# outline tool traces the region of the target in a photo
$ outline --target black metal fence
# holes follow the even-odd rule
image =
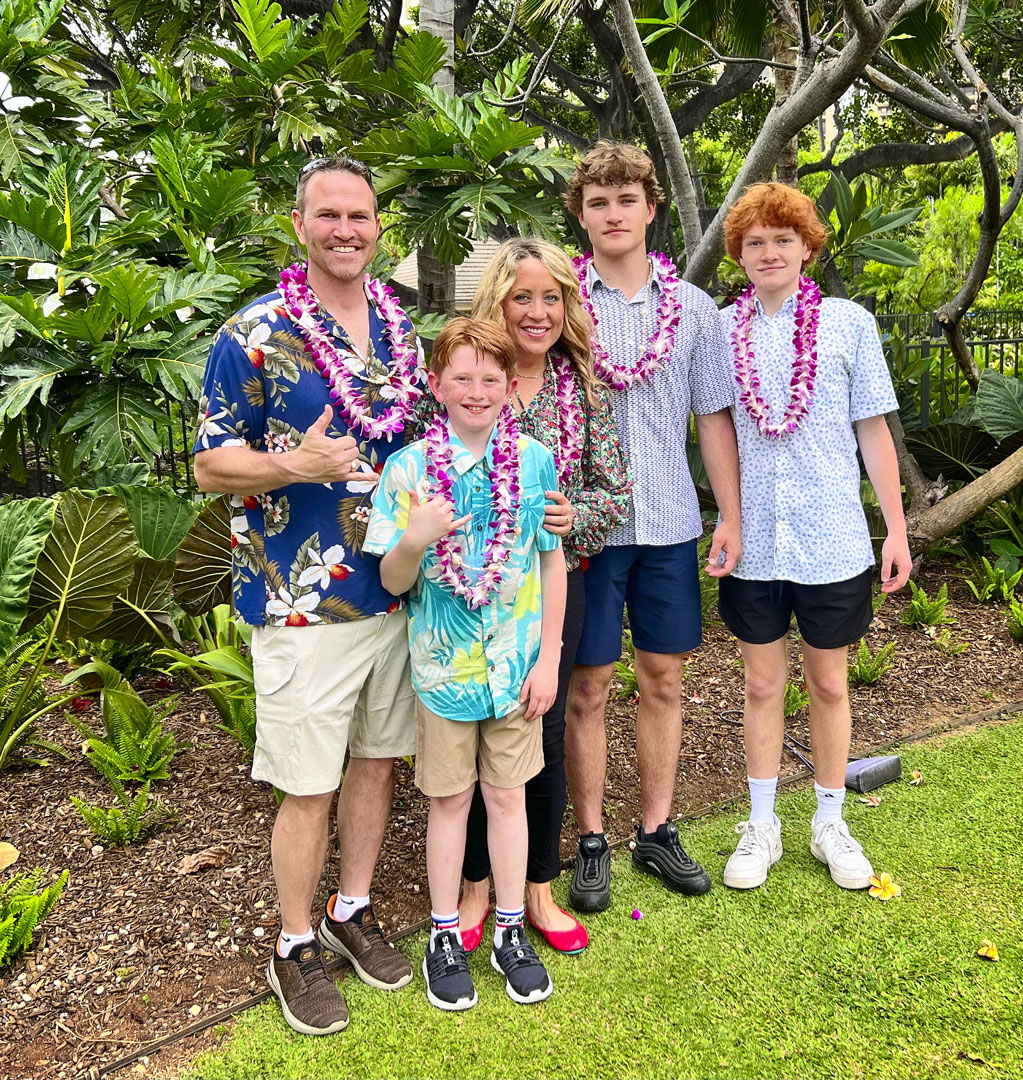
[[[876,315],[888,361],[895,367],[896,350],[904,350],[903,368],[919,367],[920,426],[926,427],[946,416],[964,401],[969,392],[937,321],[928,313],[901,313]],[[1023,311],[988,311],[969,314],[964,320],[964,335],[981,368],[990,368],[1019,379],[1023,344]],[[197,414],[197,403],[168,404],[168,420],[162,453],[148,463],[155,478],[182,494],[195,493],[189,452],[194,436],[193,419]],[[28,477],[14,479],[7,470],[0,470],[0,496],[22,497],[53,494],[63,486],[47,454],[41,453],[22,437],[19,450]]]

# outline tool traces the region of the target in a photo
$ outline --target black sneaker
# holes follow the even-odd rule
[[[702,895],[711,889],[710,878],[706,871],[689,857],[679,843],[677,826],[674,822],[658,825],[656,833],[646,834],[638,824],[636,841],[632,856],[633,865],[638,870],[659,878],[668,889],[691,896]]]
[[[553,984],[546,970],[526,936],[523,922],[500,929],[500,945],[495,945],[490,956],[493,969],[506,977],[506,992],[513,1001],[524,1004],[536,1003],[549,997],[553,991]]]
[[[470,973],[464,949],[456,933],[452,932],[439,933],[434,942],[428,944],[422,967],[429,1001],[436,1007],[446,1011],[461,1011],[477,1005],[478,997]]]
[[[579,837],[579,849],[569,896],[569,905],[578,911],[589,912],[604,911],[610,905],[610,853],[604,833],[589,833]]]

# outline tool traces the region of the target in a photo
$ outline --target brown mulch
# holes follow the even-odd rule
[[[156,784],[156,795],[176,810],[177,820],[146,843],[123,850],[102,850],[68,799],[75,793],[94,803],[106,801],[105,783],[80,756],[81,737],[60,718],[42,725],[39,734],[66,746],[72,756],[51,766],[4,773],[0,837],[21,850],[20,861],[4,875],[39,865],[54,873],[70,867],[69,886],[29,952],[0,975],[0,1078],[98,1076],[100,1069],[137,1048],[202,1020],[264,989],[263,970],[277,924],[269,861],[269,836],[276,805],[269,786],[249,781],[246,754],[217,728],[217,716],[201,695],[186,695],[166,726],[185,747],[174,759],[172,779]],[[854,752],[1023,698],[1023,649],[1006,630],[1002,608],[974,603],[950,562],[925,566],[919,580],[932,596],[943,579],[950,582],[953,639],[970,645],[961,656],[946,656],[924,632],[900,625],[909,591],[883,604],[867,637],[872,649],[896,639],[896,667],[878,685],[853,690]],[[722,711],[742,708],[742,682],[734,643],[720,625],[709,625],[704,646],[689,658],[683,686],[684,734],[678,773],[677,814],[692,813],[745,789],[741,731],[721,718]],[[424,862],[426,802],[414,787],[410,769],[403,761],[398,765],[394,809],[374,887],[374,903],[386,933],[409,926],[429,914]],[[632,834],[639,810],[633,735],[636,702],[613,698],[608,707],[607,833],[616,840]],[[216,1040],[212,1030],[131,1067],[121,1076],[173,1075],[193,1053]],[[152,679],[137,686],[154,703],[168,692]],[[805,711],[789,723],[796,738],[808,741]],[[574,854],[570,819],[563,837],[562,856]],[[786,756],[782,776],[799,771],[801,763]],[[789,655],[796,680],[798,647],[794,642]],[[83,718],[98,725],[95,708]]]

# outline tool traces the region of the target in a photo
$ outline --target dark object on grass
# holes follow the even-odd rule
[[[902,774],[901,757],[894,755],[856,759],[850,762],[846,769],[845,786],[854,791],[865,793],[890,782],[900,779]]]

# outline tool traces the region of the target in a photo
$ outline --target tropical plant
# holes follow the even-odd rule
[[[65,870],[53,881],[40,889],[44,871],[41,867],[27,873],[16,875],[0,884],[0,970],[7,966],[29,946],[33,933],[49,914],[59,899],[68,879],[69,871]]]
[[[849,664],[848,673],[850,683],[857,686],[874,685],[889,671],[894,667],[894,656],[898,645],[894,640],[879,648],[876,653],[872,653],[864,638],[860,640],[855,662]]]
[[[954,619],[945,614],[948,600],[948,589],[946,583],[942,583],[934,600],[931,600],[925,590],[910,579],[912,597],[901,618],[902,623],[909,626],[935,626],[954,623]]]
[[[122,782],[139,782],[170,778],[169,765],[178,748],[173,736],[163,730],[163,721],[176,707],[178,699],[176,695],[164,699],[156,710],[143,701],[117,670],[102,662],[97,661],[70,673],[63,682],[88,680],[89,675],[102,679],[101,697],[103,729],[98,734],[81,721],[69,715],[68,720],[86,739],[85,756],[104,776],[113,775]]]
[[[1019,569],[1018,557],[1007,564],[1000,561],[993,566],[985,556],[981,556],[979,563],[973,567],[972,574],[964,579],[966,584],[978,601],[983,602],[994,600],[1006,603],[1015,595],[1015,591],[1023,577],[1023,569]],[[1013,562],[1015,563],[1014,572],[1009,572]]]
[[[629,700],[635,697],[639,693],[638,682],[635,667],[635,651],[631,631],[627,628],[622,631],[622,640],[623,656],[614,663],[614,671],[620,685],[615,696],[620,700]]]
[[[1011,597],[1009,603],[1009,609],[1006,613],[1006,622],[1012,636],[1018,641],[1023,641],[1023,603],[1015,597]]]
[[[67,756],[60,747],[35,735],[34,726],[39,719],[70,698],[52,700],[38,680],[33,680],[27,670],[33,668],[36,654],[42,647],[41,643],[26,636],[16,640],[0,657],[0,771],[17,761],[35,764],[48,764],[47,759],[35,756],[35,750],[43,750],[61,756]]]
[[[150,781],[146,781],[134,796],[128,793],[114,771],[103,765],[109,770],[104,774],[116,798],[116,805],[109,807],[89,804],[77,796],[72,795],[71,800],[92,834],[108,846],[123,847],[145,838],[158,829],[163,827],[177,816],[174,810],[158,800],[150,800]]]
[[[786,718],[796,715],[810,703],[810,696],[805,687],[791,682],[786,682],[784,694],[784,714]]]
[[[945,655],[953,657],[961,654],[969,648],[969,642],[955,640],[949,627],[944,625],[939,632],[937,626],[924,626],[924,631],[932,640],[933,646]]]

